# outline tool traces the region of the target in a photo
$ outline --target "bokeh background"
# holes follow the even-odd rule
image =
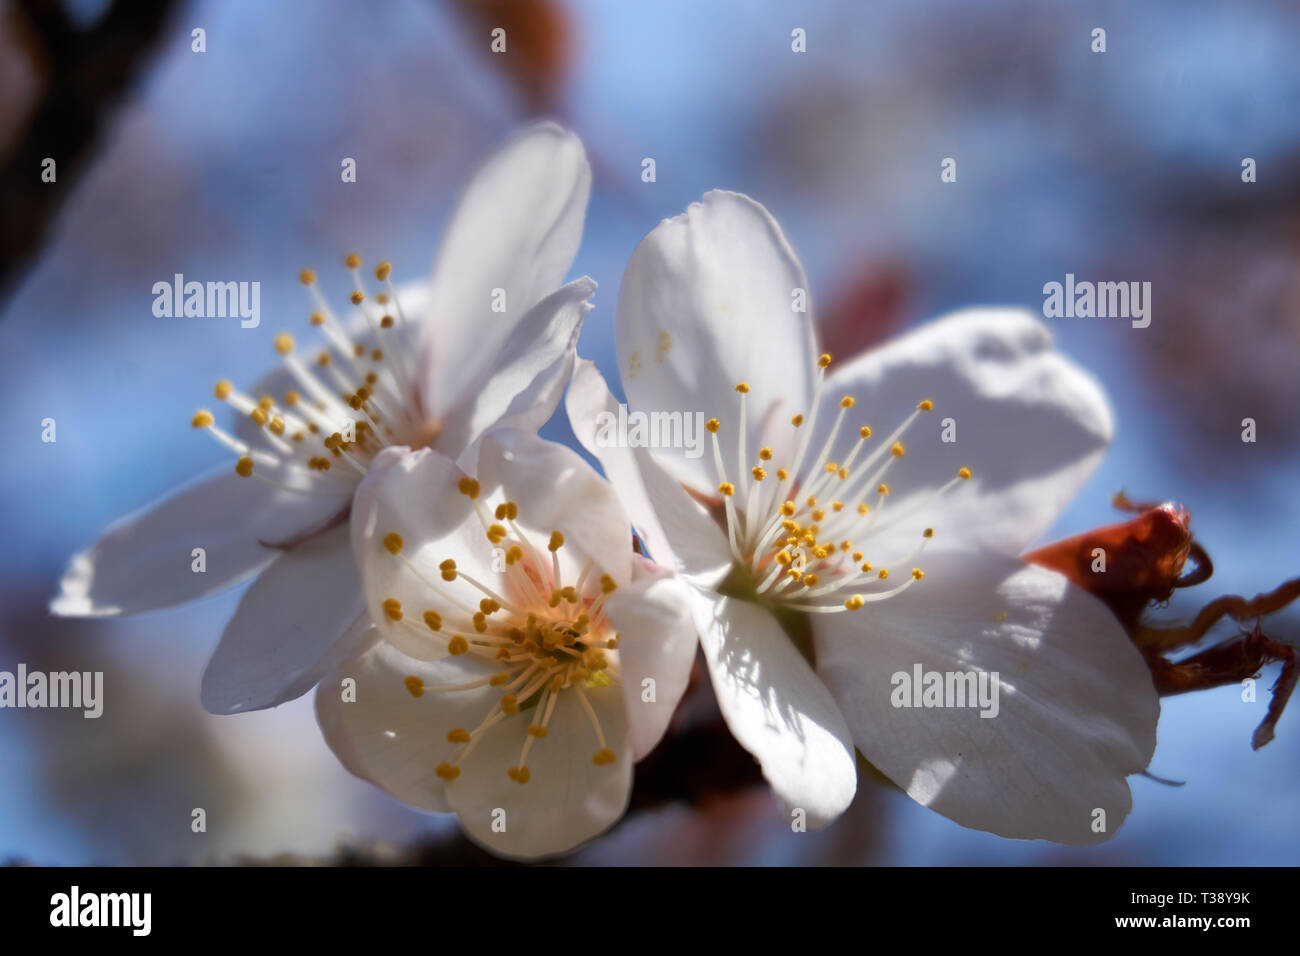
[[[342,295],[344,253],[392,259],[397,277],[424,276],[457,191],[480,157],[530,115],[554,116],[584,137],[596,173],[586,235],[573,272],[601,283],[581,344],[614,381],[613,307],[624,263],[645,232],[713,187],[744,190],[776,214],[806,266],[825,335],[842,352],[958,306],[999,302],[1041,309],[1043,283],[1065,277],[1153,282],[1153,324],[1139,331],[1118,320],[1052,319],[1061,346],[1105,383],[1119,420],[1114,450],[1056,527],[1057,537],[1114,520],[1112,492],[1183,502],[1217,574],[1159,613],[1178,620],[1220,593],[1256,593],[1300,572],[1296,494],[1300,442],[1300,7],[1283,2],[779,2],[775,0],[450,0],[0,3],[0,158],[6,219],[0,314],[0,397],[6,438],[0,474],[0,668],[104,670],[108,704],[99,721],[60,711],[0,711],[0,857],[55,863],[219,862],[437,839],[453,822],[412,812],[343,771],[322,743],[308,697],[269,712],[214,718],[198,706],[199,676],[239,593],[128,621],[52,620],[44,610],[66,560],[111,521],[224,458],[188,421],[220,377],[249,382],[272,363],[275,332],[304,330],[309,306],[295,275],[310,264]],[[1276,740],[1257,753],[1248,745],[1278,665],[1266,669],[1255,705],[1232,688],[1165,700],[1152,772],[1183,786],[1134,777],[1134,812],[1113,841],[1088,851],[1001,839],[962,828],[867,780],[852,810],[828,830],[799,836],[761,788],[665,805],[631,818],[572,860],[591,863],[1292,864],[1300,860],[1300,705],[1281,719]],[[179,271],[195,278],[261,281],[262,327],[244,331],[235,320],[155,319],[151,286]],[[58,184],[39,182],[40,135],[60,142]],[[1271,636],[1295,643],[1300,619],[1293,611],[1268,622]],[[489,54],[489,30],[508,28],[508,56]],[[39,28],[62,25],[62,50],[46,47]],[[941,158],[957,158],[958,182],[940,183]],[[357,159],[358,182],[340,183],[341,158]],[[190,832],[191,808],[207,809],[208,832]],[[1258,442],[1240,441],[1242,417],[1258,421]],[[1241,182],[1242,158],[1258,161],[1258,183]],[[57,443],[39,441],[43,418],[57,420]],[[1107,30],[1107,52],[1090,52],[1092,28]],[[793,28],[807,30],[807,53],[791,52]],[[642,158],[656,159],[657,182],[641,182]],[[206,30],[206,53],[191,52],[192,28]],[[545,434],[571,439],[563,421]]]

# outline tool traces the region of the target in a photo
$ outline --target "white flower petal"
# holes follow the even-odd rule
[[[769,611],[755,604],[724,597],[718,601],[696,598],[696,623],[718,703],[733,736],[761,762],[764,776],[788,807],[805,809],[809,827],[821,826],[833,820],[849,806],[857,789],[855,757],[848,727],[830,694]]]
[[[829,459],[841,463],[863,424],[874,429],[865,451],[878,446],[926,398],[934,400],[934,411],[922,413],[903,439],[907,454],[891,463],[884,479],[892,491],[879,520],[881,528],[966,466],[974,475],[896,526],[887,555],[909,550],[923,527],[935,527],[936,542],[963,549],[988,548],[1014,555],[1043,533],[1098,463],[1113,433],[1112,418],[1104,393],[1090,375],[1052,348],[1050,333],[1042,322],[1020,309],[980,309],[960,312],[927,324],[832,371],[818,415],[820,433],[827,433],[845,393],[857,399]],[[942,441],[947,419],[955,426],[955,441]]]
[[[230,714],[276,706],[309,691],[332,666],[361,652],[360,638],[371,628],[349,544],[347,527],[340,527],[279,555],[245,593],[203,674],[200,703],[213,714]]]
[[[471,499],[457,489],[465,475],[450,458],[428,448],[415,451],[393,446],[376,455],[354,498],[351,523],[352,549],[369,612],[384,637],[409,656],[422,660],[436,660],[447,654],[447,644],[456,628],[449,618],[454,605],[442,596],[456,595],[467,608],[465,619],[476,609],[478,598],[469,599],[467,587],[443,582],[440,564],[449,558],[455,561],[459,570],[486,584],[499,576],[492,568],[493,548],[487,540]],[[447,617],[446,627],[435,633],[423,624],[423,613],[432,609]],[[400,557],[392,553],[383,543],[391,532],[404,539]],[[385,601],[395,599],[401,603],[401,620],[392,620],[386,612]]]
[[[422,323],[418,346],[421,371],[417,386],[423,407],[432,421],[461,403],[496,362],[496,358],[532,307],[561,285],[579,246],[592,176],[578,137],[550,123],[540,123],[522,130],[485,161],[469,183],[444,235],[434,271],[430,302],[431,320]],[[505,312],[493,311],[495,289],[505,292]]]
[[[705,510],[685,492],[680,484],[643,448],[632,448],[602,439],[601,414],[617,417],[618,405],[597,368],[588,360],[580,360],[565,400],[572,427],[581,444],[599,460],[609,481],[613,484],[653,559],[688,574],[703,585],[715,582],[727,569],[732,559],[724,531],[716,525]]]
[[[278,542],[327,521],[347,505],[347,496],[303,494],[269,487],[258,480],[236,476],[233,465],[226,465],[185,486],[161,502],[118,521],[91,548],[74,556],[62,580],[60,593],[50,602],[50,613],[61,616],[114,616],[174,606],[226,589],[266,566],[280,553],[258,541]],[[205,572],[193,570],[194,548],[204,548]]]
[[[1153,753],[1159,705],[1147,667],[1107,607],[1057,574],[996,553],[934,554],[926,563],[926,577],[903,594],[855,613],[814,615],[817,668],[853,729],[854,742],[867,759],[922,804],[966,826],[1014,838],[1041,838],[1068,844],[1091,844],[1111,837],[1131,808],[1127,775],[1143,771]],[[997,716],[981,717],[979,708],[905,708],[891,704],[894,673],[913,674],[918,663],[927,672],[989,671],[1000,674]],[[1105,810],[1105,831],[1093,832],[1096,809]]]
[[[588,579],[589,587],[595,588],[601,573],[609,574],[620,587],[631,580],[633,554],[630,522],[614,489],[573,450],[535,435],[511,429],[495,429],[484,436],[479,453],[477,475],[486,496],[500,488],[505,498],[518,503],[520,528],[537,534],[536,547],[545,547],[553,531],[560,531],[566,541],[559,553],[566,583],[572,584],[588,557],[593,560],[593,570]]]
[[[606,603],[606,614],[620,635],[618,649],[620,677],[628,719],[633,758],[639,761],[655,747],[667,729],[672,716],[688,685],[698,637],[691,609],[693,597],[688,584],[681,579],[641,570],[631,585],[612,594]],[[653,700],[647,700],[646,679],[653,681]]]
[[[632,761],[621,692],[616,686],[583,690],[598,718],[607,746],[617,754],[613,764],[596,765],[591,758],[601,748],[591,722],[574,690],[561,691],[548,726],[548,737],[534,741],[526,761],[532,779],[522,785],[509,778],[507,770],[517,765],[526,736],[525,729],[532,718],[526,710],[489,730],[478,748],[463,762],[461,775],[446,786],[446,799],[468,834],[478,843],[498,855],[526,860],[566,852],[602,832],[621,817],[628,803],[632,780]]]
[[[429,687],[467,683],[493,673],[488,663],[472,657],[449,658],[431,663],[411,660],[387,642],[379,642],[361,656],[338,665],[318,686],[315,701],[317,717],[327,743],[348,771],[373,783],[404,802],[429,811],[445,812],[450,809],[435,770],[440,763],[453,760],[462,746],[445,739],[452,728],[473,729],[484,719],[501,692],[488,686],[471,690],[448,692],[429,690],[414,698],[404,684],[408,676],[418,677]],[[345,699],[344,679],[355,681],[355,699]]]
[[[436,446],[454,457],[495,424],[536,432],[549,419],[556,408],[575,361],[577,337],[597,285],[587,277],[567,284],[530,309],[474,390],[442,418]]]
[[[747,382],[747,455],[755,459],[767,428],[797,412],[808,412],[815,359],[810,314],[794,310],[794,291],[808,289],[803,270],[775,220],[764,207],[745,196],[728,192],[711,192],[681,215],[661,222],[638,246],[625,271],[618,299],[616,325],[620,372],[631,408],[641,411],[677,411],[719,418],[723,426],[719,436],[727,469],[738,469],[738,383]],[[715,489],[711,449],[699,458],[689,458],[683,449],[660,449],[655,454],[678,479],[700,488]]]

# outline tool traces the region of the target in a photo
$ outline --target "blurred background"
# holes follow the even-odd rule
[[[1060,346],[1097,375],[1113,399],[1119,431],[1111,454],[1055,528],[1054,538],[1116,520],[1111,493],[1183,502],[1217,569],[1210,583],[1180,594],[1162,616],[1183,619],[1219,593],[1255,594],[1300,573],[1295,485],[1300,446],[1300,5],[1278,2],[803,2],[768,0],[379,0],[375,3],[127,0],[0,1],[0,391],[10,436],[0,474],[6,546],[0,549],[0,669],[104,670],[107,707],[98,721],[74,711],[0,710],[0,858],[50,863],[174,863],[331,854],[340,846],[450,849],[454,821],[412,812],[339,767],[316,730],[310,695],[273,711],[217,718],[199,708],[199,676],[240,594],[129,620],[52,620],[45,609],[66,560],[111,522],[226,457],[188,423],[219,377],[250,382],[271,365],[276,331],[303,331],[309,308],[296,272],[312,264],[341,295],[345,252],[392,260],[396,278],[425,276],[453,200],[477,161],[528,116],[551,115],[583,136],[596,173],[586,235],[573,272],[601,283],[581,344],[614,382],[613,307],[624,263],[645,232],[713,187],[747,191],[773,210],[805,265],[825,339],[841,354],[958,306],[993,303],[1041,308],[1044,282],[1078,278],[1151,281],[1154,321],[1141,331],[1120,320],[1052,320]],[[1165,700],[1152,772],[1184,786],[1133,777],[1133,814],[1112,842],[1084,851],[969,832],[867,779],[847,816],[818,834],[792,834],[780,807],[759,787],[656,802],[568,861],[594,863],[1279,864],[1300,862],[1300,705],[1282,717],[1273,744],[1250,751],[1278,666],[1268,667],[1253,705],[1233,687]],[[262,324],[154,318],[152,285],[179,271],[200,279],[260,280]],[[1293,609],[1268,623],[1271,636],[1296,643],[1300,617]],[[508,56],[488,52],[492,27],[507,28]],[[42,157],[58,157],[58,183],[39,181]],[[340,182],[341,158],[357,159],[357,183]],[[957,183],[940,183],[942,158],[957,159]],[[193,807],[207,809],[207,833],[190,832]],[[1242,418],[1258,422],[1258,442],[1241,442]],[[57,420],[57,443],[39,441],[44,418]],[[1258,182],[1242,183],[1242,158],[1257,161]],[[791,52],[793,29],[806,30],[807,53]],[[191,51],[192,29],[206,30],[206,53]],[[1106,29],[1106,53],[1091,52],[1095,27]],[[645,157],[656,160],[657,182],[640,180]],[[553,421],[545,434],[571,441],[566,423]]]

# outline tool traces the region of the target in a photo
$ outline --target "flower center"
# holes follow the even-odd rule
[[[902,583],[888,583],[892,567],[913,565],[934,533],[927,527],[909,553],[868,560],[869,539],[913,516],[972,474],[963,466],[955,477],[896,514],[883,515],[892,490],[885,480],[891,466],[907,453],[901,438],[921,414],[933,411],[934,403],[926,398],[875,448],[868,451],[873,429],[864,425],[858,429],[858,438],[842,461],[830,457],[856,399],[845,394],[829,433],[816,451],[811,445],[830,355],[824,353],[818,360],[810,419],[798,413],[791,418],[793,457],[789,464],[772,469],[773,450],[760,447],[755,463],[746,456],[746,397],[751,389],[744,381],[735,387],[739,396],[737,466],[731,478],[717,437],[723,425],[714,417],[705,424],[712,437],[714,466],[723,503],[729,543],[735,561],[750,574],[755,598],[807,612],[851,611],[898,594],[925,576],[921,568],[912,566]]]
[[[255,446],[217,427],[211,411],[200,409],[190,423],[205,430],[238,456],[235,469],[241,477],[254,477],[278,487],[301,493],[346,493],[365,475],[371,457],[388,444],[429,444],[429,426],[421,420],[415,408],[412,371],[408,366],[408,325],[390,277],[392,265],[383,261],[373,272],[384,288],[370,299],[361,273],[361,258],[354,254],[344,259],[355,286],[349,301],[361,309],[368,327],[368,344],[356,340],[330,307],[317,285],[314,270],[304,270],[299,277],[311,292],[316,308],[309,321],[322,332],[324,343],[312,366],[295,355],[295,339],[285,332],[275,338],[275,347],[300,390],[288,390],[280,402],[268,394],[255,399],[224,380],[217,382],[214,395],[254,422],[260,432],[261,445]]]
[[[519,527],[517,503],[505,499],[492,510],[479,499],[479,482],[465,477],[458,490],[473,501],[485,535],[504,560],[505,587],[502,594],[458,568],[452,557],[439,564],[440,581],[432,580],[403,554],[404,540],[396,531],[386,534],[384,547],[427,588],[427,606],[420,614],[421,624],[409,617],[396,597],[383,602],[386,617],[433,640],[445,640],[448,655],[467,655],[500,665],[500,671],[465,683],[431,686],[412,674],[403,683],[414,698],[430,693],[454,693],[490,686],[502,692],[475,728],[450,727],[446,740],[461,746],[454,760],[438,764],[436,775],[449,782],[460,776],[462,765],[490,730],[512,716],[531,711],[517,763],[506,771],[511,779],[525,785],[532,776],[526,761],[533,745],[550,734],[549,724],[561,694],[572,693],[590,720],[597,748],[591,760],[598,765],[613,764],[616,759],[585,689],[617,685],[619,674],[617,649],[619,637],[604,614],[604,604],[617,585],[606,573],[590,584],[594,562],[588,557],[571,584],[565,584],[561,558],[565,535],[553,530],[543,550]]]

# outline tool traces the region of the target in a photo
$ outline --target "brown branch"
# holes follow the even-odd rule
[[[91,29],[79,31],[67,19],[60,0],[19,0],[10,11],[16,34],[26,38],[35,68],[46,73],[42,98],[20,142],[0,169],[0,219],[6,226],[0,233],[0,300],[7,297],[30,260],[40,251],[56,216],[100,142],[109,114],[138,76],[161,33],[174,0],[118,0]],[[47,156],[57,162],[57,181],[52,183],[41,182],[42,164]]]

